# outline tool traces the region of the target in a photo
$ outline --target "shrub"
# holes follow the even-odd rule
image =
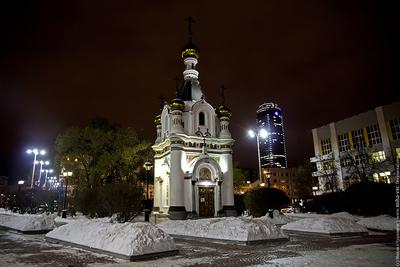
[[[319,213],[328,214],[345,211],[346,210],[344,192],[333,192],[329,193],[325,193],[321,195],[317,196],[315,196],[313,200],[307,203],[306,202],[305,211],[310,212],[315,212]]]
[[[280,210],[282,208],[287,207],[289,203],[289,199],[284,192],[278,189],[274,188],[266,188],[262,187],[251,190],[247,192],[244,198],[244,202],[246,206],[254,217],[259,217],[265,215],[269,209],[276,209]]]
[[[91,217],[106,217],[111,216],[116,213],[118,221],[123,222],[127,221],[136,213],[142,210],[143,206],[143,188],[129,183],[117,183],[113,184],[105,184],[92,189],[75,190],[73,202],[76,209],[82,212],[82,213]]]
[[[243,213],[246,208],[245,209],[244,199],[244,195],[242,194],[235,194],[234,197],[234,201],[237,214],[239,215],[243,214]]]
[[[395,215],[395,210],[396,188],[394,184],[379,183],[373,182],[361,182],[353,184],[346,189],[345,195],[347,210],[349,213],[367,216],[374,216],[384,214],[390,214]]]
[[[32,190],[19,190],[15,192],[13,191],[8,192],[5,196],[7,201],[4,206],[11,209],[16,212],[25,213],[34,213],[53,212],[57,210],[58,198],[58,193],[53,191],[49,191],[38,189],[34,189]]]

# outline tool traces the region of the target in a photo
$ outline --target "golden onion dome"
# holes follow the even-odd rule
[[[232,114],[230,109],[224,105],[221,105],[216,111],[217,114],[219,118],[224,117],[231,117],[231,113]]]
[[[154,123],[157,125],[161,125],[161,115],[160,114],[156,116],[154,120]]]
[[[192,57],[199,58],[199,51],[198,47],[194,45],[190,39],[187,45],[185,45],[181,51],[181,55],[183,59],[187,58],[188,57]]]
[[[185,107],[185,103],[180,99],[177,98],[172,100],[169,106],[172,111],[177,110],[184,111]]]

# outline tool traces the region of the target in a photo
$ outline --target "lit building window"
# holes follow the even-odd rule
[[[365,147],[365,142],[363,132],[363,130],[361,129],[350,132],[352,135],[354,148],[361,148]]]
[[[390,120],[389,124],[390,124],[391,131],[393,139],[400,139],[400,119],[398,118],[396,119]]]
[[[328,154],[332,152],[331,144],[331,140],[328,138],[329,139],[325,139],[321,140],[321,149],[322,155],[324,155]]]
[[[347,167],[352,166],[352,158],[344,158],[340,160],[340,162],[342,167]]]
[[[329,170],[333,170],[335,165],[333,161],[325,161],[321,163],[321,169],[326,171]]]
[[[351,146],[350,145],[348,134],[349,133],[344,133],[346,134],[338,135],[339,146],[339,150],[340,152],[344,152],[350,150]]]
[[[370,155],[370,158],[372,162],[381,162],[385,160],[386,159],[384,151],[377,151],[379,152],[375,152]]]
[[[382,142],[381,136],[378,125],[373,125],[371,126],[366,127],[367,131],[368,138],[370,145],[378,144],[381,144]]]
[[[358,166],[361,165],[365,165],[366,161],[367,163],[367,159],[366,155],[355,155],[354,158],[354,165]]]
[[[400,148],[396,148],[396,157],[399,158],[400,158]]]

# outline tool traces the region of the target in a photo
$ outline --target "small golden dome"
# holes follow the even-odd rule
[[[177,98],[172,100],[169,106],[172,111],[177,110],[184,111],[185,107],[185,103],[180,99]]]
[[[192,57],[199,58],[199,51],[198,47],[194,45],[190,39],[188,43],[181,51],[181,55],[183,59],[187,58],[188,57]]]
[[[161,115],[157,115],[154,120],[154,123],[157,125],[161,125]]]
[[[231,117],[231,110],[227,107],[223,105],[221,105],[216,111],[217,114],[219,118],[222,117]]]

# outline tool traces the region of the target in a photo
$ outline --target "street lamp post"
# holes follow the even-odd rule
[[[35,172],[35,166],[37,163],[37,154],[44,155],[46,154],[45,150],[40,150],[40,151],[37,149],[29,149],[25,152],[27,152],[27,154],[34,154],[33,166],[32,173],[31,184],[30,188],[33,189],[34,180]]]
[[[271,179],[271,172],[267,171],[266,173],[267,183],[267,187],[270,188],[271,186],[271,181],[270,183]]]
[[[146,195],[145,208],[144,213],[145,211],[145,221],[148,222],[149,222],[149,220],[151,209],[149,201],[149,185],[150,171],[153,166],[154,165],[150,162],[146,162],[144,165],[144,166],[146,170]]]
[[[259,137],[263,138],[264,139],[268,136],[268,132],[264,129],[260,129],[259,131],[250,130],[248,131],[248,135],[252,138],[256,137],[257,147],[258,162],[259,174],[259,179],[260,185],[262,182],[262,176],[261,165],[260,152],[259,141]]]
[[[21,186],[24,185],[25,181],[23,180],[19,180],[18,183],[18,192],[22,191],[21,190]]]
[[[72,172],[64,172],[63,174],[65,183],[64,200],[63,204],[62,217],[62,218],[66,218],[67,210],[67,195],[68,181],[68,177],[72,176]]]
[[[44,170],[45,174],[45,179],[43,187],[43,189],[46,189],[48,177],[48,173],[52,173],[54,171],[51,169],[46,169]]]
[[[43,165],[49,165],[49,163],[51,162],[47,161],[39,160],[41,161],[36,162],[40,164],[39,178],[37,183],[38,187],[40,187],[41,181],[42,172],[44,172],[43,169]]]

